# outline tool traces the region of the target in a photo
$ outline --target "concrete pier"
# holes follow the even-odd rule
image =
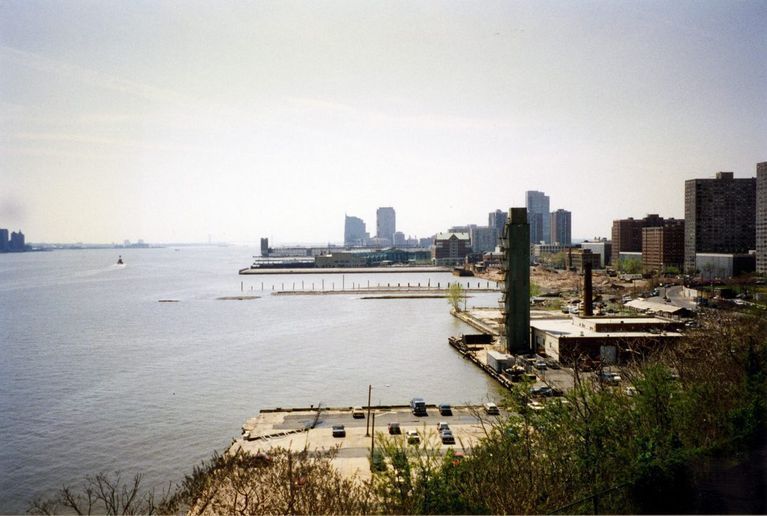
[[[350,267],[346,268],[287,268],[281,269],[259,268],[246,268],[238,270],[240,275],[267,275],[290,274],[352,274],[397,273],[420,273],[451,272],[452,269],[446,267],[428,266],[415,266],[411,267],[364,267],[354,268]]]
[[[267,452],[274,448],[283,448],[300,451],[306,448],[310,451],[328,450],[337,446],[339,450],[333,461],[336,468],[344,475],[370,479],[370,457],[372,440],[375,435],[375,447],[379,446],[387,439],[405,441],[408,429],[417,431],[422,442],[420,446],[412,446],[414,450],[434,449],[444,454],[449,448],[469,454],[473,446],[499,417],[485,414],[481,406],[453,406],[453,416],[442,416],[435,405],[427,405],[427,416],[414,416],[407,405],[370,407],[374,415],[375,429],[366,437],[368,422],[365,418],[353,419],[350,408],[306,408],[261,410],[258,416],[248,419],[244,425],[242,438],[234,440],[230,450],[242,449],[250,453]],[[455,445],[442,444],[437,431],[437,424],[441,421],[447,422],[455,437]],[[332,437],[332,426],[343,424],[347,433],[345,437]],[[387,432],[390,421],[400,423],[401,434],[391,435]]]

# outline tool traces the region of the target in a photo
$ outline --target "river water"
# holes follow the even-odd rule
[[[475,331],[451,316],[445,299],[361,299],[361,295],[272,296],[272,288],[292,288],[293,283],[329,289],[353,284],[442,283],[458,279],[446,273],[264,276],[238,276],[237,270],[248,265],[258,250],[246,247],[183,247],[176,249],[79,250],[0,255],[0,512],[23,512],[34,497],[98,471],[143,472],[148,486],[166,487],[168,481],[176,481],[214,450],[223,450],[240,431],[241,424],[260,409],[278,406],[365,405],[369,384],[373,384],[373,403],[403,403],[418,394],[430,402],[481,402],[498,394],[492,381],[447,346],[448,335]],[[469,300],[469,305],[496,305],[497,294],[479,294]],[[262,296],[245,302],[216,298],[243,294]],[[116,266],[117,254],[122,254],[126,265]],[[159,303],[160,299],[175,299],[176,303]]]

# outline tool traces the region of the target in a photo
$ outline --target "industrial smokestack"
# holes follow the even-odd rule
[[[583,266],[583,275],[584,279],[583,290],[583,298],[582,303],[584,316],[593,316],[592,303],[593,296],[592,281],[592,265],[590,261],[584,261]],[[586,257],[584,254],[584,260]]]

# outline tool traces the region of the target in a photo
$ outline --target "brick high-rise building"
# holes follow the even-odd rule
[[[642,228],[642,267],[645,272],[656,272],[661,273],[669,267],[674,267],[682,271],[684,260],[684,220],[666,219],[663,226],[649,227]]]
[[[572,241],[571,234],[571,212],[563,209],[559,209],[550,213],[550,234],[549,241],[552,243],[558,243],[564,245],[571,245]]]
[[[756,212],[755,229],[756,233],[755,237],[756,257],[756,271],[761,274],[767,274],[767,162],[757,163],[757,175]]]
[[[642,230],[646,227],[653,227],[662,226],[664,222],[663,218],[656,214],[650,214],[642,219],[636,219],[630,218],[626,219],[614,220],[612,228],[612,253],[611,262],[614,267],[619,266],[621,252],[642,252]]]
[[[743,178],[735,179],[733,172],[718,172],[715,178],[705,179],[693,179],[685,181],[685,270],[692,271],[696,269],[696,253],[706,253],[741,254],[755,249],[756,233],[756,178]]]

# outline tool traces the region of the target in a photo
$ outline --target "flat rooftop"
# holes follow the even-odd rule
[[[531,320],[531,327],[537,330],[542,331],[560,337],[566,337],[615,338],[619,337],[624,338],[654,338],[660,334],[647,331],[631,331],[627,332],[615,331],[595,331],[591,325],[580,326],[580,318],[573,318],[571,319],[545,319]],[[667,321],[655,318],[599,318],[598,323],[609,322],[615,324],[616,329],[619,329],[621,321],[636,323],[642,322],[649,325],[665,325]],[[661,335],[668,336],[683,336],[680,332],[664,331]]]

